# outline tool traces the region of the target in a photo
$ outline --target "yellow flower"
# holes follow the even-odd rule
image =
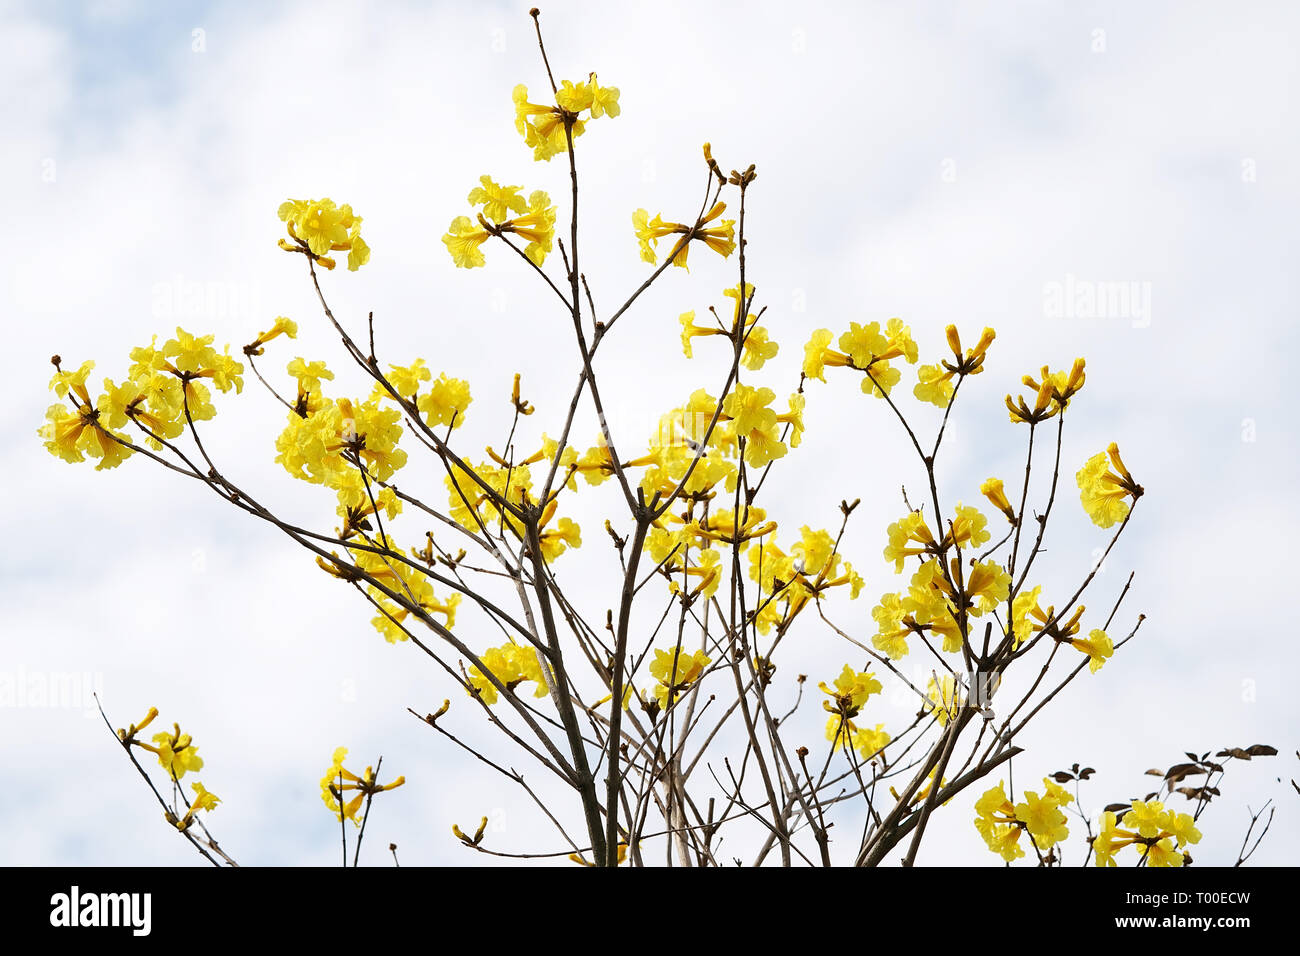
[[[947,722],[956,716],[965,703],[965,696],[958,697],[954,679],[951,675],[944,675],[938,684],[932,676],[928,682],[926,708],[928,712],[933,714],[940,726],[946,726]]]
[[[888,593],[881,596],[880,603],[871,611],[879,632],[872,638],[872,645],[888,657],[896,660],[906,655],[909,649],[906,640],[912,630],[908,622],[908,614],[898,593]]]
[[[1146,856],[1147,866],[1152,867],[1181,867],[1184,862],[1184,855],[1175,849],[1173,841],[1167,838],[1150,845]]]
[[[955,390],[951,380],[955,373],[938,365],[920,365],[917,370],[918,382],[913,391],[915,398],[945,409],[951,401]]]
[[[590,109],[591,118],[600,118],[606,114],[613,118],[621,113],[618,102],[619,89],[611,87],[602,87],[596,82],[596,73],[590,73],[588,82],[575,84],[568,80],[564,80],[556,94],[557,103],[566,110],[575,113]]]
[[[189,828],[197,811],[202,810],[210,812],[215,809],[217,804],[221,802],[219,797],[205,789],[202,783],[196,781],[191,785],[196,795],[182,819],[174,822],[177,829],[183,831]],[[168,811],[168,820],[175,820]]]
[[[445,374],[440,374],[427,393],[418,397],[417,406],[424,415],[429,426],[446,425],[456,429],[463,424],[468,406],[472,401],[469,383],[465,380],[450,378]]]
[[[658,682],[654,689],[654,695],[661,708],[665,709],[675,702],[680,692],[688,688],[700,678],[711,660],[702,649],[688,655],[684,650],[675,647],[670,649],[655,649],[655,657],[649,666],[650,673]]]
[[[901,573],[905,558],[909,556],[920,555],[938,551],[938,545],[927,526],[921,513],[918,509],[887,528],[889,542],[884,551],[885,560],[895,564],[895,573]],[[919,543],[922,547],[912,547]]]
[[[1067,621],[1056,621],[1055,608],[1050,604],[1045,611],[1038,602],[1042,591],[1041,585],[1028,590],[1022,590],[1012,603],[1012,628],[1014,641],[1017,646],[1033,633],[1043,632],[1059,641],[1071,640],[1080,630],[1080,620],[1086,608],[1080,604]]]
[[[899,318],[890,318],[883,333],[879,322],[873,322],[865,326],[855,323],[850,323],[850,329],[839,338],[839,347],[849,358],[852,367],[865,373],[861,384],[862,392],[884,398],[901,378],[901,373],[889,364],[891,360],[901,357],[910,363],[917,362],[918,351],[909,329]]]
[[[951,524],[951,528],[945,535],[943,546],[953,544],[959,547],[966,545],[977,548],[991,540],[991,534],[987,529],[987,518],[975,508],[959,503],[956,509],[956,515]]]
[[[746,335],[743,346],[742,359],[742,364],[747,368],[754,371],[760,370],[767,360],[774,358],[780,349],[778,343],[770,339],[768,331],[762,327],[755,326],[750,329]]]
[[[541,267],[547,254],[551,251],[555,228],[556,209],[550,202],[547,192],[536,190],[530,195],[527,213],[501,223],[499,228],[502,233],[512,233],[518,235],[527,242],[523,253],[536,265]]]
[[[1116,814],[1106,810],[1101,817],[1099,832],[1092,842],[1096,867],[1113,867],[1118,866],[1113,856],[1125,847],[1132,845],[1138,840],[1138,835],[1130,830],[1118,828]]]
[[[75,413],[60,403],[47,407],[47,422],[37,431],[49,452],[71,463],[83,461],[85,453],[98,460],[96,471],[115,467],[132,454],[132,450],[118,443],[98,422],[99,411],[88,404],[80,405]]]
[[[567,549],[581,547],[580,526],[567,517],[559,519],[555,529],[541,532],[540,538],[542,547],[543,558],[548,564],[552,562]]]
[[[290,338],[296,338],[298,328],[295,322],[283,316],[278,316],[275,320],[273,326],[267,331],[259,333],[255,341],[245,348],[245,353],[256,356],[264,353],[263,347],[266,343],[284,333]]]
[[[545,698],[549,692],[540,655],[533,647],[509,642],[497,648],[490,648],[479,657],[486,670],[511,692],[522,682],[531,681],[535,682],[534,697]],[[475,664],[469,668],[469,682],[484,702],[490,705],[496,703],[499,695],[496,687]]]
[[[1089,656],[1089,670],[1095,674],[1113,654],[1113,642],[1102,629],[1092,629],[1088,639],[1076,638],[1071,641],[1071,646]]]
[[[755,388],[738,383],[722,404],[725,419],[733,422],[737,437],[746,439],[745,460],[753,468],[762,468],[770,462],[785,455],[788,448],[780,441],[779,428],[779,419],[775,411],[768,407],[776,395],[770,388]],[[786,416],[787,420],[801,424],[801,419]]]
[[[1165,828],[1177,841],[1179,848],[1189,843],[1195,844],[1199,842],[1202,835],[1195,825],[1195,821],[1191,814],[1183,813],[1175,813],[1171,811],[1166,813]]]
[[[824,381],[824,368],[828,366],[833,367],[847,367],[850,362],[849,356],[827,348],[833,339],[833,335],[828,329],[819,329],[814,332],[804,351],[805,356],[802,371],[805,377]]]
[[[699,239],[723,257],[728,257],[735,250],[734,231],[734,220],[724,220],[715,226],[708,226],[726,210],[725,202],[718,202],[693,226],[672,222],[666,222],[657,214],[652,221],[645,209],[638,209],[633,215],[633,224],[640,245],[641,259],[653,265],[657,260],[657,243],[660,238],[676,234],[683,236],[675,244],[670,255],[673,265],[687,268],[687,256],[690,241]]]
[[[482,185],[469,192],[469,202],[485,205],[477,224],[466,216],[455,217],[442,240],[457,267],[472,268],[484,265],[485,261],[481,246],[490,236],[515,234],[527,242],[523,252],[536,266],[541,266],[552,247],[556,212],[546,192],[537,190],[532,193],[527,204],[515,193],[520,187],[502,187],[483,175]],[[513,218],[504,218],[509,211],[521,213]]]
[[[419,393],[421,383],[432,380],[432,372],[426,365],[424,359],[416,358],[410,366],[403,367],[390,364],[390,370],[386,378],[398,395],[404,399],[409,399]],[[392,397],[388,390],[377,383],[371,399]]]
[[[461,268],[482,267],[486,262],[480,247],[491,236],[488,231],[465,216],[458,216],[452,220],[447,234],[441,238],[447,247],[455,265]]]
[[[222,353],[217,353],[212,346],[213,336],[196,337],[179,327],[176,330],[176,338],[167,340],[164,344],[161,353],[164,360],[163,367],[182,379],[187,389],[191,387],[190,378],[210,378],[220,391],[227,392],[233,387],[237,393],[242,391],[242,376],[243,366],[229,355],[229,347]],[[195,407],[191,403],[191,414]]]
[[[1025,801],[1014,806],[1016,819],[1024,823],[1039,849],[1045,849],[1065,840],[1068,836],[1066,818],[1057,801],[1051,794],[1041,798],[1034,791],[1025,791]]]
[[[981,484],[980,491],[988,499],[991,504],[1005,515],[1010,523],[1014,526],[1016,522],[1015,512],[1005,494],[1003,480],[991,477]]]
[[[620,115],[619,90],[613,87],[600,87],[593,72],[587,82],[575,84],[565,79],[556,95],[557,106],[538,105],[528,101],[527,87],[521,84],[515,87],[513,97],[516,109],[516,129],[525,139],[525,143],[534,150],[534,159],[548,161],[556,155],[568,151],[568,139],[565,132],[566,124],[571,126],[571,136],[574,140],[585,131],[585,122],[578,114],[588,110],[590,119],[598,119],[604,116],[614,117]]]
[[[990,560],[976,563],[971,568],[965,583],[966,595],[977,603],[968,610],[974,616],[979,616],[992,611],[1008,597],[1011,581],[1011,575],[995,562]]]
[[[846,719],[856,716],[871,694],[881,692],[882,686],[870,672],[855,672],[851,666],[846,664],[834,682],[833,688],[822,681],[818,688],[831,697],[831,701],[823,701],[823,708],[831,713],[840,715]]]
[[[944,367],[959,375],[977,374],[981,372],[987,350],[997,336],[993,328],[985,327],[976,345],[963,353],[959,335],[956,326],[951,324],[945,330],[946,338],[956,360],[955,366],[944,361]]]
[[[508,212],[523,213],[527,211],[527,203],[519,193],[521,186],[501,186],[485,175],[479,178],[481,185],[472,189],[468,195],[468,202],[472,205],[483,205],[483,213],[487,218],[496,222],[501,222],[508,218]]]
[[[589,75],[590,104],[589,109],[592,118],[598,119],[607,115],[612,118],[620,115],[621,109],[618,101],[620,94],[619,89],[614,87],[602,87],[598,83],[594,72]]]
[[[153,753],[158,757],[159,763],[172,778],[179,780],[186,772],[202,770],[204,762],[197,754],[197,746],[193,744],[191,736],[181,732],[178,724],[174,724],[174,733],[161,732],[153,736],[153,745],[138,743],[139,746]]]
[[[1155,838],[1160,834],[1165,816],[1164,807],[1161,801],[1152,800],[1148,801],[1134,800],[1129,810],[1125,812],[1124,824],[1135,828],[1140,836],[1146,838]]]
[[[1135,482],[1121,460],[1117,444],[1111,443],[1105,453],[1099,453],[1088,460],[1075,476],[1081,495],[1082,505],[1093,522],[1100,527],[1107,528],[1126,518],[1130,507],[1125,499],[1130,496],[1134,501],[1144,493],[1144,489]],[[1108,470],[1107,458],[1115,467],[1115,471]]]
[[[299,389],[299,394],[315,393],[320,394],[322,387],[321,380],[334,380],[334,373],[328,369],[323,361],[315,361],[309,362],[298,356],[287,365],[287,373],[296,379]]]
[[[884,729],[884,723],[876,725],[874,729],[865,727],[859,728],[851,726],[851,744],[863,760],[870,760],[882,751],[890,743],[891,737]]]
[[[377,784],[372,767],[366,767],[364,774],[358,777],[342,765],[349,751],[341,746],[334,751],[331,764],[320,781],[322,801],[340,822],[346,817],[359,827],[363,821],[357,817],[367,798],[384,791],[394,789],[406,783],[404,776],[400,776],[388,784],[382,785]],[[356,795],[345,804],[341,804],[342,795],[348,791],[356,791]]]
[[[326,256],[329,251],[349,251],[348,266],[352,272],[368,262],[370,250],[360,235],[361,217],[355,215],[349,205],[338,206],[329,198],[318,200],[288,200],[279,206],[278,217],[285,222],[288,234],[298,245],[294,245],[281,240],[281,247],[289,251],[300,251],[305,246],[312,256],[327,268],[333,268],[334,261]]]
[[[975,825],[991,851],[1001,856],[1007,862],[1026,856],[1018,841],[1024,828],[1016,816],[1016,811],[1005,792],[1005,782],[1000,782],[998,786],[987,791],[975,803],[976,814]]]
[[[715,327],[699,326],[694,324],[695,314],[694,310],[682,313],[679,317],[679,321],[682,326],[681,341],[684,355],[688,358],[693,358],[691,338],[716,335],[726,335],[725,330]]]
[[[1075,360],[1070,372],[1051,372],[1048,366],[1043,366],[1040,374],[1041,382],[1029,375],[1023,376],[1022,383],[1031,390],[1035,401],[1032,410],[1022,396],[1014,402],[1008,394],[1005,400],[1011,422],[1039,423],[1061,412],[1068,406],[1070,397],[1082,388],[1085,379],[1084,368],[1084,359],[1080,358]]]

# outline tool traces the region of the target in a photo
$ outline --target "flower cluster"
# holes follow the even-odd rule
[[[541,190],[533,191],[527,201],[519,194],[520,186],[501,186],[485,175],[467,197],[472,206],[484,206],[473,221],[464,215],[454,218],[443,240],[457,268],[471,268],[483,266],[486,262],[480,247],[492,236],[506,237],[516,235],[527,243],[522,253],[535,265],[540,267],[551,250],[555,231],[556,210],[547,193]]]
[[[204,762],[198,755],[190,735],[182,733],[178,724],[173,724],[173,732],[162,731],[153,735],[151,744],[136,739],[136,735],[150,725],[158,716],[158,708],[151,707],[139,723],[117,731],[118,738],[127,749],[134,746],[154,754],[172,782],[179,785],[179,780],[188,772],[197,772],[203,768]],[[190,785],[195,795],[184,815],[179,818],[169,810],[164,814],[167,821],[183,832],[190,828],[198,811],[212,812],[221,801],[219,797],[205,788],[201,782],[195,781]]]
[[[863,761],[872,759],[887,746],[891,738],[878,723],[875,728],[859,727],[854,721],[870,696],[881,692],[882,686],[872,673],[856,671],[847,663],[831,687],[823,681],[818,687],[831,698],[822,702],[823,707],[830,715],[826,727],[826,739],[832,742],[832,750],[837,751],[847,745],[857,752]]]
[[[291,242],[281,238],[279,246],[287,251],[307,254],[326,269],[333,269],[337,263],[327,253],[347,251],[348,270],[355,271],[369,261],[370,249],[360,235],[361,217],[354,214],[349,204],[339,206],[329,198],[316,200],[287,200],[279,206],[278,218],[285,223]]]
[[[1155,800],[1134,800],[1129,808],[1117,814],[1109,810],[1102,813],[1100,831],[1092,843],[1096,866],[1101,867],[1115,867],[1117,854],[1126,847],[1133,846],[1138,856],[1137,862],[1153,867],[1179,867],[1189,862],[1183,849],[1186,845],[1198,843],[1202,836],[1192,815],[1165,809],[1162,802]]]
[[[806,347],[802,373],[807,378],[825,381],[824,370],[828,367],[846,367],[863,373],[861,388],[864,393],[884,398],[901,379],[901,372],[890,363],[900,358],[914,365],[918,359],[918,348],[909,328],[898,318],[890,318],[883,329],[878,321],[864,325],[850,322],[849,330],[841,334],[838,341],[839,351],[828,348],[834,336],[828,329],[816,330]]]
[[[672,247],[669,258],[674,266],[689,269],[687,263],[690,241],[697,240],[704,242],[706,246],[725,258],[730,256],[735,249],[735,220],[723,220],[711,226],[727,209],[725,202],[717,202],[693,224],[664,221],[658,213],[652,220],[645,209],[637,209],[632,216],[633,225],[639,244],[642,261],[652,264],[657,263],[657,248],[659,239],[674,235],[681,235]]]
[[[75,372],[63,369],[59,355],[52,358],[56,371],[50,383],[51,390],[67,404],[54,404],[47,409],[47,422],[39,431],[48,451],[68,462],[81,462],[87,455],[98,460],[97,470],[116,467],[134,452],[133,443],[120,431],[129,423],[136,424],[153,450],[161,449],[165,441],[178,437],[189,422],[213,419],[216,413],[206,381],[221,391],[241,391],[243,366],[229,354],[229,345],[219,354],[212,346],[213,336],[197,337],[178,327],[175,336],[158,349],[156,336],[149,345],[131,350],[132,364],[123,383],[103,378],[103,392],[92,400],[87,381],[95,363],[87,360]]]
[[[320,780],[321,797],[325,805],[340,822],[345,818],[360,826],[364,817],[358,816],[367,800],[380,792],[392,790],[403,785],[405,781],[404,776],[399,776],[390,783],[382,785],[377,784],[373,767],[366,766],[363,775],[357,776],[342,765],[348,754],[347,748],[339,747],[334,751],[331,764]],[[354,790],[356,794],[343,804],[343,794]]]
[[[677,699],[679,694],[700,679],[711,660],[702,649],[690,654],[678,647],[667,649],[655,649],[655,656],[649,667],[650,672],[657,682],[653,690],[654,697],[661,709],[668,709]]]
[[[549,692],[544,669],[545,665],[538,651],[529,646],[509,642],[496,648],[489,648],[480,657],[483,667],[512,694],[519,684],[528,681],[534,682],[534,698],[545,698]],[[470,668],[469,681],[473,693],[490,706],[498,701],[498,688],[477,665]]]
[[[1004,400],[1012,423],[1038,424],[1062,412],[1068,406],[1070,398],[1082,388],[1086,380],[1084,358],[1077,358],[1069,372],[1061,371],[1051,372],[1048,366],[1042,366],[1039,380],[1029,375],[1023,377],[1022,382],[1030,391],[1034,403],[1031,409],[1023,396],[1014,401],[1009,393]]]
[[[1019,841],[1022,833],[1028,832],[1035,847],[1041,852],[1065,840],[1069,835],[1063,808],[1072,802],[1073,796],[1049,778],[1043,778],[1044,792],[1041,796],[1036,791],[1024,791],[1024,801],[1013,805],[1006,795],[1004,782],[985,792],[975,804],[976,813],[975,826],[990,850],[1009,862],[1026,854]]]
[[[554,105],[529,103],[527,86],[520,84],[514,88],[513,96],[516,112],[516,129],[524,137],[526,145],[534,150],[534,160],[548,161],[556,155],[567,152],[571,141],[585,132],[586,122],[606,116],[617,117],[620,113],[618,88],[599,86],[595,73],[591,73],[587,81],[575,84],[566,79],[556,92]]]

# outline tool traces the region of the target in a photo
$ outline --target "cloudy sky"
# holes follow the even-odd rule
[[[623,116],[593,123],[581,141],[586,272],[599,310],[606,313],[646,276],[629,222],[636,207],[687,219],[699,203],[704,140],[726,168],[759,167],[749,207],[750,272],[781,353],[755,380],[790,392],[810,331],[902,316],[933,362],[946,324],[999,332],[984,374],[964,388],[938,468],[949,500],[975,501],[980,480],[1022,469],[1024,432],[1009,425],[1000,402],[1024,374],[1087,356],[1088,386],[1072,406],[1063,452],[1064,487],[1040,566],[1049,595],[1080,580],[1106,539],[1082,514],[1071,476],[1085,459],[1116,440],[1147,495],[1086,601],[1102,614],[1137,571],[1114,632],[1146,613],[1140,634],[1095,676],[1084,675],[1029,730],[1014,772],[1020,784],[1077,761],[1098,769],[1086,806],[1133,798],[1185,752],[1270,742],[1282,756],[1234,767],[1203,823],[1198,862],[1231,864],[1253,808],[1274,799],[1279,813],[1256,859],[1290,863],[1297,842],[1295,649],[1288,553],[1298,533],[1296,423],[1288,383],[1296,349],[1300,150],[1295,59],[1300,13],[1279,3],[548,4],[543,19],[555,72],[620,87]],[[225,800],[211,826],[241,863],[332,864],[337,831],[316,784],[337,745],[406,775],[409,785],[377,803],[369,863],[396,841],[404,863],[480,863],[448,831],[489,815],[495,846],[522,851],[556,847],[533,808],[404,712],[435,708],[454,688],[410,646],[389,647],[369,626],[370,611],[279,534],[140,459],[107,474],[51,458],[35,435],[47,405],[51,353],[120,378],[129,349],[180,325],[239,347],[281,314],[300,322],[300,341],[274,343],[264,367],[277,375],[295,354],[343,365],[298,260],[277,250],[276,206],[286,197],[331,196],[364,216],[372,263],[324,279],[334,311],[354,330],[373,309],[382,356],[401,363],[417,356],[475,386],[465,450],[501,441],[514,371],[537,408],[527,441],[558,430],[576,371],[571,329],[520,263],[489,247],[487,269],[455,270],[439,239],[481,174],[563,195],[567,168],[534,161],[513,128],[512,87],[545,85],[526,5],[499,3],[4,3],[0,13],[0,175],[7,221],[0,259],[10,367],[0,411],[11,548],[3,557],[0,675],[12,692],[0,709],[5,765],[0,862],[31,864],[195,864],[193,850],[166,831],[156,806],[87,701],[97,689],[116,727],[154,706],[194,735],[208,764],[201,778]],[[871,601],[898,583],[878,556],[901,495],[924,479],[887,407],[833,376],[808,388],[808,436],[765,490],[771,512],[789,527],[833,525],[840,498],[863,498],[843,548],[868,581],[863,600],[831,605],[840,626],[869,639]],[[735,267],[697,249],[689,275],[672,269],[621,323],[598,365],[618,433],[644,436],[657,415],[704,385],[716,394],[720,354],[700,343],[693,363],[680,354],[677,314],[718,303]],[[225,401],[205,440],[232,477],[287,514],[330,527],[333,503],[320,489],[291,481],[272,461],[283,414],[252,379],[241,397]],[[559,565],[593,619],[615,600],[597,512],[615,498],[593,496],[584,549]],[[964,797],[937,818],[920,862],[990,863]],[[781,674],[830,678],[859,653],[815,627],[802,629]],[[1116,310],[1056,307],[1103,283],[1133,292]],[[58,678],[75,692],[55,707],[21,691]],[[519,762],[461,707],[458,728]],[[907,720],[911,704],[882,702],[879,720]],[[921,430],[933,430],[935,414],[907,400]],[[578,426],[584,447],[595,437],[590,414]],[[809,701],[808,743],[821,732]]]

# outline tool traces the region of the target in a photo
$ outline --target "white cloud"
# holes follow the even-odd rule
[[[725,166],[759,165],[751,207],[751,270],[782,351],[764,382],[790,389],[809,330],[902,315],[932,355],[947,323],[996,326],[999,339],[951,425],[939,467],[953,499],[975,500],[979,480],[1022,470],[1022,435],[1007,425],[1000,398],[1024,372],[1087,354],[1090,383],[1071,410],[1048,585],[1065,589],[1103,538],[1078,513],[1073,470],[1113,439],[1148,489],[1132,531],[1097,584],[1096,608],[1113,601],[1130,568],[1138,572],[1119,621],[1147,613],[1140,636],[1098,675],[1071,688],[1031,731],[1019,782],[1079,760],[1100,769],[1093,806],[1138,793],[1146,766],[1174,762],[1182,752],[1269,741],[1289,754],[1296,723],[1278,544],[1295,535],[1295,431],[1286,386],[1295,339],[1296,83],[1287,66],[1300,18],[1265,4],[1227,25],[1216,7],[1111,4],[1060,13],[1030,4],[933,8],[802,6],[659,5],[652,10],[551,3],[544,10],[551,54],[561,76],[596,71],[623,90],[624,116],[593,124],[583,141],[585,269],[602,313],[643,278],[628,220],[637,205],[675,217],[698,204],[705,139]],[[498,442],[511,375],[521,370],[538,429],[554,430],[576,379],[570,330],[524,271],[498,253],[473,275],[453,269],[438,238],[481,173],[566,195],[565,169],[533,162],[511,127],[513,84],[545,85],[524,8],[310,3],[257,12],[232,4],[146,28],[147,10],[105,3],[110,16],[55,22],[38,6],[6,13],[0,69],[9,227],[1,241],[12,365],[0,413],[12,546],[4,561],[6,667],[99,673],[115,725],[156,704],[195,733],[210,764],[204,780],[227,800],[212,822],[226,846],[247,862],[333,863],[335,834],[315,786],[334,746],[379,755],[411,784],[386,799],[370,851],[380,863],[390,830],[406,862],[464,861],[447,832],[488,813],[507,827],[501,841],[535,849],[536,811],[404,712],[436,708],[450,686],[409,647],[390,648],[370,630],[369,613],[276,533],[142,462],[98,476],[51,459],[35,440],[52,352],[121,376],[127,349],[182,321],[239,346],[281,313],[300,321],[301,342],[273,344],[262,367],[272,374],[294,353],[343,365],[296,260],[277,251],[274,208],[286,196],[332,194],[362,213],[375,258],[362,272],[325,277],[334,311],[355,330],[373,308],[381,350],[395,361],[419,355],[476,385],[468,441]],[[188,862],[96,717],[32,708],[3,711],[7,761],[25,772],[0,829],[11,863]],[[776,471],[769,491],[792,526],[832,522],[840,498],[864,498],[845,548],[869,580],[863,601],[836,611],[861,633],[871,599],[895,583],[877,556],[883,529],[921,478],[887,408],[836,382],[809,385],[809,434],[795,461],[836,463],[805,475]],[[661,410],[703,384],[707,357],[688,364],[677,347],[677,313],[708,306],[733,269],[695,251],[690,277],[673,272],[628,315],[599,358],[607,402],[633,442]],[[281,415],[252,381],[206,431],[212,452],[274,507],[327,524],[328,495],[287,481],[270,457]],[[1151,320],[1047,318],[1043,285],[1066,279],[1150,282]],[[1279,795],[1294,767],[1283,756],[1229,776],[1201,856],[1230,862],[1250,806]],[[598,522],[587,522],[585,551],[562,569],[597,620],[610,600]],[[990,862],[961,806],[937,820],[928,857]],[[788,670],[837,667],[845,651],[808,627]],[[1279,861],[1297,833],[1281,813],[1259,859]]]

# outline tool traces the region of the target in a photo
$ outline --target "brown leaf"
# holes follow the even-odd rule
[[[1131,809],[1130,804],[1124,803],[1113,803],[1105,806],[1104,808],[1104,812],[1110,812],[1119,813],[1126,810]],[[1300,786],[1296,789],[1300,790]]]
[[[1075,779],[1072,774],[1064,771],[1059,771],[1050,775],[1055,782],[1062,784],[1069,782]]]
[[[1083,780],[1088,780],[1092,774],[1096,772],[1094,768],[1086,767],[1079,771],[1079,778]]]
[[[1257,744],[1247,748],[1247,752],[1254,756],[1272,756],[1277,755],[1278,750],[1270,745]]]
[[[1221,757],[1231,757],[1245,760],[1249,760],[1251,755],[1247,751],[1240,748],[1228,748],[1217,753],[1216,756]]]
[[[1189,776],[1206,773],[1204,770],[1195,764],[1188,764],[1184,763],[1175,765],[1168,770],[1165,775],[1165,779],[1172,783],[1178,782]]]

